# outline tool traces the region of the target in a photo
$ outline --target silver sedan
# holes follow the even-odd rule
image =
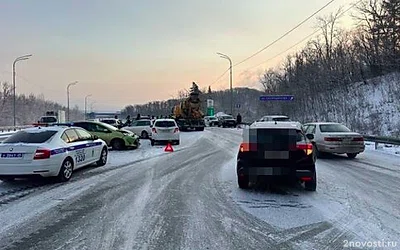
[[[320,157],[324,153],[346,154],[350,158],[355,158],[357,154],[361,153],[365,150],[364,139],[362,135],[358,133],[352,131],[348,128],[340,123],[324,122],[316,122],[314,123],[308,123],[303,125],[303,129],[306,134],[313,134],[314,136],[313,142],[315,146],[316,155]]]

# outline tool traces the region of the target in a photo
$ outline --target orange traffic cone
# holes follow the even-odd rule
[[[169,143],[168,143],[164,150],[166,152],[174,152],[174,150],[171,144]]]

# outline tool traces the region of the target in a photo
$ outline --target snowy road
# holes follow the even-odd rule
[[[261,190],[244,191],[237,189],[235,171],[235,157],[241,136],[240,131],[214,128],[204,132],[182,133],[182,145],[177,147],[175,153],[165,154],[161,147],[153,148],[146,142],[137,151],[111,152],[109,164],[101,168],[92,167],[76,172],[71,182],[63,184],[29,181],[22,181],[11,185],[0,182],[0,249],[301,249],[343,249],[345,241],[370,242],[378,240],[393,241],[400,239],[400,157],[373,151],[369,151],[353,160],[338,156],[317,161],[317,171],[319,179],[317,192],[306,192],[296,187],[276,187],[272,190]],[[388,249],[400,249],[399,241],[397,247]]]

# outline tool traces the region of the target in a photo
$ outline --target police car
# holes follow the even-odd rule
[[[17,178],[23,177],[38,176],[47,177],[56,176],[59,181],[67,181],[71,178],[73,170],[95,163],[99,166],[103,166],[107,163],[108,153],[108,149],[105,142],[81,128],[75,127],[55,126],[49,127],[38,127],[25,129],[17,132],[9,137],[0,144],[0,180],[5,181],[11,181]]]
[[[306,190],[312,191],[316,191],[317,180],[315,164],[316,160],[311,141],[314,138],[312,134],[305,135],[299,126],[296,122],[283,122],[275,121],[273,122],[257,122],[248,127],[243,130],[243,142],[241,143],[237,158],[237,172],[238,184],[240,188],[245,189],[249,187],[249,183],[256,181],[261,177],[269,181],[273,181],[277,179],[288,179],[303,182]]]

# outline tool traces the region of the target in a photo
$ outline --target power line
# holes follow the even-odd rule
[[[210,86],[211,86],[218,82],[230,69],[229,67],[225,72],[218,77],[214,82],[209,85]]]
[[[320,12],[334,2],[336,0],[332,0],[330,1],[318,10],[304,20],[294,27],[277,39],[263,48],[236,64],[233,66],[236,66],[252,58],[273,45],[291,33],[309,20]]]
[[[254,66],[250,67],[243,71],[241,72],[244,72],[259,66],[268,62],[278,57],[297,46],[316,34],[322,32],[320,31],[322,30],[318,29],[313,32],[305,37],[301,40],[290,47],[284,51]],[[337,16],[337,19],[342,18],[344,14],[351,10],[353,8],[361,2],[363,1],[361,0],[359,0]],[[326,23],[325,27],[326,27],[331,24],[333,20],[332,20],[327,23]]]

